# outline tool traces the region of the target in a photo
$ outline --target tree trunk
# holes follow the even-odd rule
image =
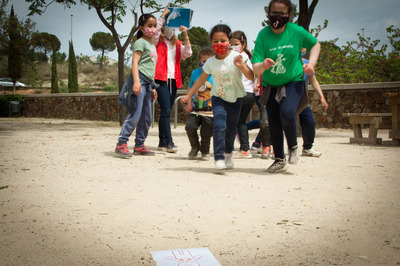
[[[118,75],[119,93],[120,93],[124,84],[125,80],[124,75],[124,51],[123,49],[118,47]],[[127,114],[127,112],[125,108],[123,106],[119,105],[119,122],[121,127],[123,123]]]
[[[319,0],[312,0],[311,4],[312,5],[308,6],[308,0],[299,0],[299,4],[300,8],[299,13],[298,24],[308,31],[315,8],[318,3]]]
[[[100,71],[102,68],[104,56],[104,49],[102,49],[102,52],[100,64]]]

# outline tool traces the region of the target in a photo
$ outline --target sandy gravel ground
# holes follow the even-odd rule
[[[286,173],[269,174],[264,171],[274,161],[260,159],[258,154],[251,159],[235,160],[235,169],[216,175],[213,161],[188,160],[189,145],[183,125],[173,130],[174,140],[180,150],[175,154],[159,152],[153,157],[135,156],[130,159],[117,158],[113,152],[120,128],[117,123],[25,118],[0,118],[0,261],[1,265],[155,265],[149,252],[158,250],[207,247],[223,265],[400,265],[400,147],[391,144],[387,129],[379,132],[384,145],[374,146],[348,144],[352,130],[318,129],[314,147],[324,153],[321,158],[303,157],[298,165],[290,166]],[[146,145],[154,150],[158,143],[158,130],[152,127]],[[257,132],[251,132],[252,141]]]

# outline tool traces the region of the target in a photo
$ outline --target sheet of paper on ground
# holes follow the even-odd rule
[[[164,266],[185,265],[208,266],[222,266],[213,255],[207,248],[192,248],[190,249],[177,249],[171,250],[155,251],[151,252],[153,259],[157,262],[157,266]]]

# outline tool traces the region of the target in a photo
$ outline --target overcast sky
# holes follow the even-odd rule
[[[389,44],[387,37],[386,28],[393,24],[396,28],[400,28],[400,0],[320,0],[316,8],[312,19],[310,28],[314,28],[318,25],[322,25],[325,19],[329,21],[328,28],[322,31],[318,39],[322,41],[339,38],[337,45],[342,46],[348,41],[357,40],[357,33],[362,34],[364,28],[364,36],[369,37],[373,40],[381,40],[380,44]],[[105,26],[98,17],[94,9],[90,10],[85,6],[80,5],[78,0],[78,4],[69,9],[65,9],[61,4],[53,3],[42,16],[35,15],[30,18],[36,23],[36,30],[56,35],[61,40],[61,52],[68,52],[68,42],[71,38],[71,14],[72,16],[72,36],[76,56],[82,54],[91,56],[100,54],[93,51],[89,43],[92,34],[98,31],[109,32]],[[247,36],[250,49],[254,47],[253,43],[262,27],[261,23],[266,17],[263,7],[269,4],[268,0],[193,0],[184,7],[192,9],[194,13],[191,26],[203,27],[208,31],[221,21],[231,27],[232,30],[243,30]],[[14,5],[15,12],[20,19],[27,16],[29,4],[22,0],[11,0],[9,6]],[[116,25],[119,35],[127,35],[134,23],[131,15],[128,10],[123,22]],[[138,0],[127,0],[125,2],[128,8]],[[117,59],[117,54],[115,50],[107,55],[112,58]],[[169,1],[158,1],[165,5]],[[291,0],[298,5],[298,0]]]

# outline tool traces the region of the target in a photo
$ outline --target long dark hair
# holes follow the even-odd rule
[[[149,18],[152,18],[157,19],[151,14],[142,14],[139,18],[139,26],[145,27],[144,26],[145,24]],[[143,36],[143,32],[139,29],[137,33],[137,39],[141,38]]]
[[[239,40],[241,44],[244,48],[243,50],[244,50],[250,59],[252,58],[252,54],[251,53],[247,48],[247,39],[245,33],[241,31],[234,31],[232,34],[232,38],[235,39]]]
[[[227,35],[229,40],[231,40],[232,36],[232,32],[229,26],[228,26],[224,24],[219,24],[215,26],[214,26],[211,31],[210,34],[210,40],[212,40],[213,36],[216,32],[223,32]]]

